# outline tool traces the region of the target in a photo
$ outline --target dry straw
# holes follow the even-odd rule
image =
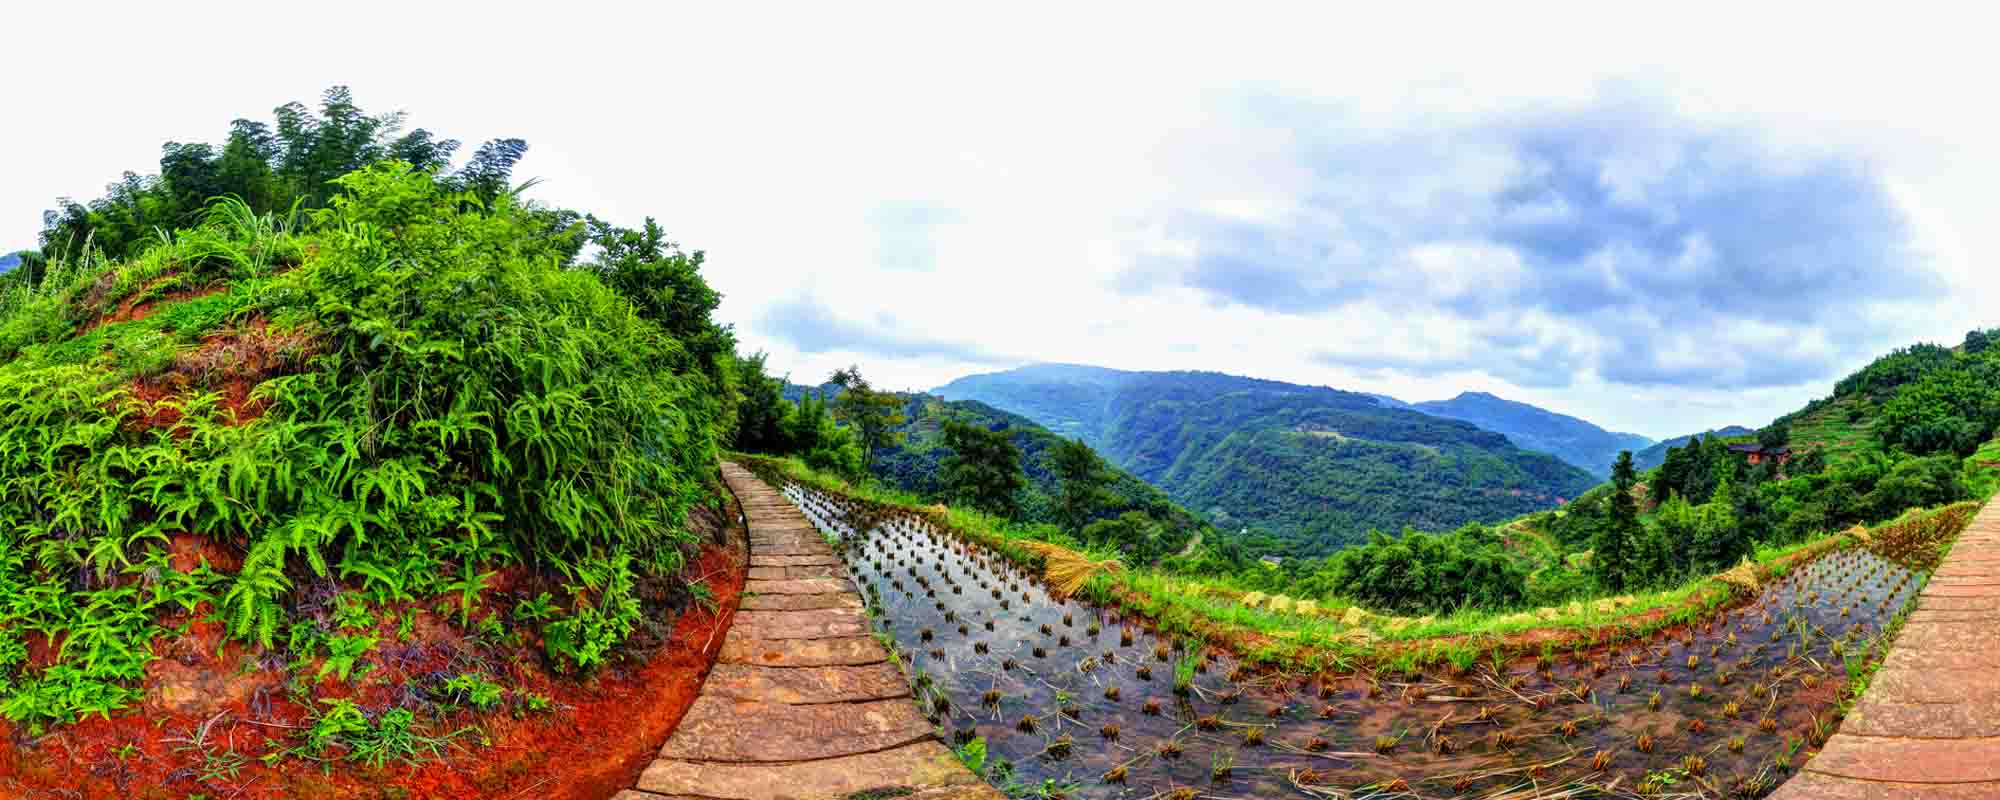
[[[1045,576],[1056,596],[1067,598],[1074,595],[1095,575],[1117,572],[1123,569],[1122,563],[1116,559],[1094,561],[1082,554],[1057,545],[1041,542],[1022,542],[1024,548],[1042,555],[1045,561]]]

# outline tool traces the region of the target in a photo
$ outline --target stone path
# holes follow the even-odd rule
[[[618,793],[612,800],[658,800],[663,797],[711,800],[834,800],[862,793],[888,794],[918,800],[999,800],[1003,796],[968,771],[938,739],[912,699],[908,684],[871,633],[861,600],[840,561],[803,514],[777,491],[734,463],[723,464],[723,475],[749,517],[750,563],[742,604],[699,696],[635,788]]]
[[[1771,795],[1774,800],[1845,800],[1863,798],[2000,798],[2000,499],[1983,507],[1962,533],[1928,583],[1875,678],[1837,732],[1801,772]]]

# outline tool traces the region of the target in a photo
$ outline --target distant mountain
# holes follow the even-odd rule
[[[1370,396],[1374,398],[1386,407],[1391,408],[1410,409],[1414,408],[1413,404],[1408,403],[1393,397],[1386,395],[1374,393],[1366,393]]]
[[[10,272],[21,264],[21,256],[19,252],[2,255],[0,255],[0,274],[4,274]]]
[[[809,395],[818,397],[830,401],[841,393],[842,389],[839,385],[831,382],[824,383],[818,386],[807,386],[786,381],[781,388],[781,395],[787,400],[794,403]]]
[[[1556,505],[1595,484],[1591,475],[1550,455],[1531,452],[1473,424],[1394,407],[1372,395],[1204,372],[1134,372],[1070,365],[1040,365],[961,378],[935,390],[943,398],[975,400],[1028,418],[1056,432],[1082,438],[1109,459],[1225,528],[1259,527],[1285,542],[1290,555],[1317,556],[1362,540],[1368,530],[1451,529],[1470,521],[1496,521]]]
[[[1658,466],[1663,463],[1668,449],[1684,446],[1698,435],[1705,439],[1711,436],[1731,437],[1753,435],[1757,431],[1745,427],[1733,425],[1700,433],[1677,437],[1658,442],[1642,450],[1634,450],[1634,464],[1636,469],[1642,472]]]
[[[1505,435],[1514,444],[1525,449],[1551,454],[1600,478],[1608,478],[1612,464],[1622,450],[1639,451],[1651,445],[1654,440],[1637,434],[1612,432],[1579,418],[1550,411],[1525,403],[1508,400],[1484,392],[1465,392],[1449,400],[1418,402],[1409,407],[1428,414],[1470,422],[1484,429]]]

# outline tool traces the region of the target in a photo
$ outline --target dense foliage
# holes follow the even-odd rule
[[[943,446],[950,451],[941,462],[940,479],[947,497],[958,503],[1003,517],[1014,517],[1019,511],[1019,494],[1026,484],[1021,465],[1021,454],[1005,430],[995,430],[956,420],[946,420],[941,430]]]
[[[903,419],[894,429],[895,444],[879,452],[871,474],[888,486],[945,501],[959,496],[948,479],[949,464],[960,457],[946,431],[961,424],[985,432],[996,448],[1000,438],[1017,451],[1022,485],[1013,495],[1016,505],[1009,516],[1026,525],[1049,526],[1058,536],[1075,538],[1091,526],[1108,521],[1114,524],[1099,529],[1091,544],[1119,554],[1133,563],[1149,563],[1181,549],[1202,530],[1210,542],[1217,538],[1207,524],[1172,501],[1162,491],[1131,475],[1108,465],[1085,445],[1062,438],[1022,417],[971,401],[948,402],[926,395],[900,395],[896,415]]]
[[[1503,436],[1466,423],[1387,406],[1369,395],[1209,373],[1138,373],[1059,365],[1044,365],[962,379],[939,389],[946,397],[974,399],[1026,415],[1091,444],[1112,463],[1166,490],[1177,501],[1206,515],[1220,527],[1277,538],[1282,555],[1313,558],[1365,540],[1368,530],[1452,529],[1470,521],[1498,521],[1553,506],[1590,488],[1591,476],[1553,456],[1521,450]]]
[[[114,264],[94,249],[50,263],[42,280],[13,282],[0,299],[0,581],[0,712],[17,721],[65,720],[130,704],[168,612],[214,607],[233,635],[263,648],[319,647],[323,639],[299,636],[298,604],[309,587],[337,580],[383,605],[448,597],[460,625],[508,619],[481,602],[498,570],[517,564],[548,579],[560,595],[525,620],[554,665],[586,668],[604,662],[639,622],[638,580],[678,574],[694,541],[685,524],[691,508],[712,498],[715,443],[734,414],[725,357],[698,364],[699,347],[734,343],[708,319],[709,300],[668,308],[634,305],[633,287],[707,287],[664,243],[571,267],[581,230],[547,227],[545,213],[506,194],[459,191],[408,164],[386,163],[335,179],[324,209],[302,216],[259,214],[241,199],[212,203],[199,226],[160,236],[131,260]],[[54,659],[30,663],[29,643],[45,639]],[[201,551],[227,555],[218,563],[176,561]],[[614,287],[621,273],[659,278]]]
[[[905,434],[899,427],[908,419],[902,412],[903,398],[894,392],[876,390],[861,374],[857,367],[836,371],[829,382],[840,390],[830,401],[836,418],[850,427],[862,448],[866,463],[873,467],[881,451],[899,444]]]
[[[1385,611],[1420,613],[1467,607],[1506,608],[1520,604],[1526,596],[1528,569],[1524,562],[1511,556],[1492,528],[1472,524],[1445,535],[1410,531],[1395,539],[1373,531],[1366,543],[1342,550],[1291,590],[1309,597],[1339,597]]]
[[[1747,427],[1733,425],[1700,433],[1666,439],[1634,452],[1633,456],[1635,468],[1641,472],[1650,470],[1661,465],[1670,449],[1683,447],[1693,440],[1699,438],[1728,438],[1753,436],[1757,432]]]
[[[838,426],[824,400],[815,394],[801,394],[796,401],[787,398],[788,380],[768,374],[765,354],[757,353],[738,360],[736,369],[742,397],[732,447],[738,451],[777,455],[796,455],[813,468],[847,476],[859,475],[863,469],[863,456],[860,444],[848,430]]]
[[[1816,401],[1773,424],[1796,427],[1840,412],[1848,424],[1873,423],[1867,429],[1878,445],[1893,452],[1922,456],[1937,454],[1969,455],[2000,428],[2000,348],[1991,347],[1996,331],[1973,330],[1956,349],[1927,342],[1899,349],[1879,358],[1838,382],[1832,395]]]
[[[470,201],[488,205],[510,188],[511,172],[528,147],[521,139],[492,139],[480,146],[464,166],[451,170],[451,162],[461,143],[419,128],[404,133],[405,114],[367,115],[355,102],[346,86],[326,90],[317,114],[297,101],[275,109],[272,123],[235,119],[224,145],[169,142],[163,145],[158,174],[124,173],[101,198],[81,203],[64,197],[45,217],[40,242],[45,253],[78,253],[87,246],[114,260],[134,255],[152,243],[158,233],[198,225],[211,198],[238,197],[256,214],[325,208],[339,192],[334,179],[371,165],[395,160],[434,175],[445,192],[470,194]]]

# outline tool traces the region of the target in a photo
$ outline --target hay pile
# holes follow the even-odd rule
[[[1053,593],[1060,597],[1066,598],[1075,595],[1093,576],[1122,571],[1122,563],[1116,559],[1094,561],[1082,554],[1064,547],[1044,542],[1023,542],[1022,547],[1043,556],[1045,564],[1044,573]]]

